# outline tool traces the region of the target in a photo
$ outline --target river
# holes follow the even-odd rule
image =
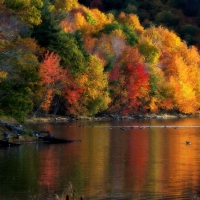
[[[44,200],[65,199],[67,194],[75,199],[80,199],[80,198],[93,200],[108,199],[118,200],[167,199],[195,199],[200,198],[200,118],[186,118],[182,119],[159,119],[143,120],[121,121],[97,121],[93,122],[87,121],[80,121],[60,123],[29,123],[24,126],[32,130],[48,130],[54,135],[58,137],[73,140],[80,140],[82,141],[65,144],[49,144],[37,143],[24,144],[18,147],[0,148],[0,200]],[[185,141],[190,141],[192,145],[187,145]]]

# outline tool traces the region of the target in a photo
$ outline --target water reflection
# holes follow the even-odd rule
[[[30,129],[37,130],[46,129],[58,137],[83,141],[69,144],[31,144],[23,145],[18,148],[14,148],[0,149],[0,199],[53,199],[57,194],[60,198],[68,193],[69,183],[74,187],[73,192],[76,197],[84,196],[85,199],[175,199],[193,199],[198,197],[200,182],[200,140],[199,129],[200,119],[183,119],[179,120],[147,120],[115,122],[85,122],[63,123],[29,124]],[[191,141],[193,145],[186,145],[186,141]]]

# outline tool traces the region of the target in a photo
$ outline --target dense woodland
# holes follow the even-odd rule
[[[49,114],[69,116],[92,116],[102,113],[124,115],[151,113],[172,113],[195,114],[200,110],[200,69],[199,38],[200,13],[198,0],[156,0],[152,1],[144,0],[84,0],[32,0],[28,1],[22,0],[0,0],[0,115],[12,117],[19,121],[24,121],[27,117],[42,116]]]

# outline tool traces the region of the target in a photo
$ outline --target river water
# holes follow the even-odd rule
[[[18,147],[0,148],[0,200],[30,200],[34,199],[41,200],[65,199],[67,194],[72,199],[80,199],[80,198],[93,200],[108,199],[118,200],[163,199],[200,199],[200,118],[191,118],[187,119],[160,119],[124,121],[90,122],[84,122],[46,123],[34,123],[24,125],[31,130],[48,130],[56,137],[82,141],[66,144],[46,144],[40,143],[24,144]],[[185,141],[190,141],[192,145],[187,145]]]

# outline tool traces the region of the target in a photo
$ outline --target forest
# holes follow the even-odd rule
[[[51,114],[56,115],[79,117],[80,116],[94,116],[100,114],[132,115],[150,113],[170,113],[197,114],[200,109],[200,56],[199,52],[200,44],[199,30],[200,21],[199,0],[156,0],[152,1],[144,0],[139,1],[133,0],[37,0],[0,0],[0,116],[6,116],[11,117],[21,122],[25,121],[27,117],[39,117]]]

